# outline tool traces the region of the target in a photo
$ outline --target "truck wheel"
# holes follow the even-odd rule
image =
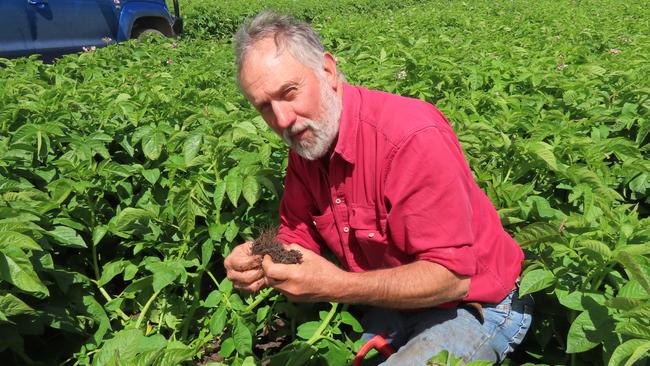
[[[150,37],[165,37],[164,33],[163,33],[157,29],[151,28],[146,28],[144,29],[135,31],[133,37],[133,38],[137,38],[140,42]]]

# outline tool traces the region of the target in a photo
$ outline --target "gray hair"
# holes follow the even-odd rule
[[[278,14],[272,11],[267,10],[259,13],[252,18],[247,19],[234,36],[237,75],[239,76],[246,55],[256,42],[269,37],[273,37],[279,54],[286,49],[300,62],[304,65],[311,68],[321,76],[324,62],[323,54],[325,50],[318,35],[308,23],[301,22],[290,16]]]

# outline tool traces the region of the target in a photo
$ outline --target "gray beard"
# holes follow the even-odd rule
[[[342,106],[338,96],[335,91],[331,89],[325,79],[321,77],[320,84],[321,88],[320,92],[321,96],[321,109],[318,120],[304,119],[298,121],[292,126],[284,131],[282,135],[283,140],[299,155],[304,158],[310,160],[315,160],[321,158],[328,152],[338,135],[341,112]],[[291,136],[304,130],[309,129],[312,135],[299,141],[294,141]]]

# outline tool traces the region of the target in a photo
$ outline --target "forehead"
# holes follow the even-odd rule
[[[239,75],[239,79],[242,89],[249,99],[254,100],[258,98],[260,93],[271,93],[276,88],[286,83],[300,78],[307,73],[314,72],[300,62],[284,47],[281,48],[279,53],[273,37],[268,37],[254,43],[247,52],[244,58]]]

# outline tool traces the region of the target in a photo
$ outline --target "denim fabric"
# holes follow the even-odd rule
[[[386,360],[380,355],[363,363],[366,365],[400,366],[425,365],[428,359],[445,349],[467,362],[478,360],[488,360],[499,364],[523,339],[530,326],[532,318],[533,301],[530,295],[519,298],[516,288],[500,304],[483,304],[484,323],[479,322],[474,309],[463,307],[448,309],[435,308],[414,312],[407,312],[377,308],[369,308],[362,320],[366,332],[361,339],[368,340],[377,334],[383,335],[398,351]]]

